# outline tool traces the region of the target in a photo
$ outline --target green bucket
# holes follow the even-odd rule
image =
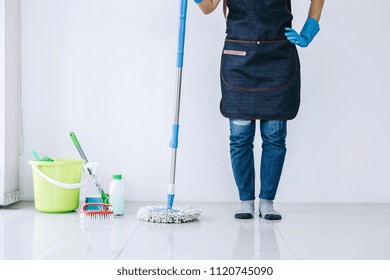
[[[83,172],[84,162],[83,160],[75,159],[54,159],[54,162],[36,161],[28,161],[32,166],[35,208],[39,211],[46,213],[60,213],[71,212],[75,210],[79,207],[80,189],[84,184],[81,180]]]

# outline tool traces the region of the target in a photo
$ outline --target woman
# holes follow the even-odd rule
[[[280,220],[283,216],[273,208],[273,203],[277,190],[283,167],[286,151],[287,120],[294,119],[298,112],[300,101],[300,65],[296,46],[307,47],[319,31],[319,22],[323,6],[325,0],[311,0],[308,17],[302,30],[299,35],[291,26],[292,18],[290,0],[223,0],[223,6],[224,13],[227,18],[227,33],[221,63],[221,86],[222,92],[221,113],[230,120],[230,151],[233,174],[238,188],[241,207],[235,214],[236,219],[251,219],[254,215],[255,189],[255,178],[253,148],[256,120],[260,120],[260,129],[262,140],[262,150],[260,174],[261,187],[259,197],[259,216],[269,220]],[[221,0],[195,0],[201,10],[206,14],[213,12]]]

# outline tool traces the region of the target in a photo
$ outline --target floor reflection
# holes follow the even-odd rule
[[[239,226],[237,239],[233,250],[232,259],[236,259],[240,260],[247,259],[270,259],[270,255],[273,259],[281,259],[280,252],[276,235],[275,230],[275,226],[273,222],[262,220],[257,221],[253,219],[249,220],[236,220]]]
[[[80,220],[75,217],[78,213],[50,214],[36,212],[34,216],[33,242],[32,247],[32,259],[82,259],[88,245],[88,239],[81,233],[79,225]]]

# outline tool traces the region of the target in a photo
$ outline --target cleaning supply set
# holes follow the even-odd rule
[[[167,199],[167,203],[166,207],[160,206],[153,206],[141,207],[137,212],[137,218],[143,221],[161,223],[179,223],[192,221],[198,218],[201,212],[201,209],[187,208],[178,208],[180,207],[173,208],[175,193],[176,165],[176,161],[178,144],[179,122],[181,88],[182,72],[184,52],[185,32],[186,26],[187,0],[181,0],[180,6],[179,23],[178,49],[177,54],[177,69],[176,92],[174,104],[175,108],[174,113],[172,129],[172,138],[170,142],[171,152],[171,165],[170,182],[168,188]]]
[[[70,132],[70,136],[82,159],[52,159],[46,156],[40,158],[35,149],[30,148],[34,159],[28,162],[32,165],[33,177],[35,207],[38,211],[48,213],[58,213],[71,212],[75,210],[79,207],[80,197],[80,188],[87,185],[85,201],[80,209],[80,217],[84,219],[111,219],[114,215],[123,215],[124,205],[124,188],[121,175],[114,175],[113,180],[110,185],[110,191],[113,199],[114,205],[109,204],[109,198],[101,186],[98,176],[97,163],[89,162],[86,157],[74,132]]]
[[[180,223],[193,221],[197,219],[201,213],[200,209],[191,208],[173,207],[175,195],[176,167],[176,163],[178,143],[181,88],[185,35],[187,7],[188,0],[181,0],[180,5],[178,46],[177,57],[177,69],[176,92],[174,103],[174,113],[172,129],[172,138],[170,142],[171,152],[171,165],[170,180],[168,188],[166,207],[162,206],[153,206],[141,207],[137,212],[137,219],[144,221],[158,223]],[[74,144],[78,151],[83,161],[79,161],[80,169],[78,181],[80,182],[81,173],[84,162],[88,171],[89,175],[93,177],[93,184],[97,188],[92,190],[90,195],[87,192],[87,197],[85,202],[80,209],[82,219],[111,219],[115,215],[123,215],[124,195],[124,189],[121,175],[114,175],[110,187],[110,194],[109,198],[101,187],[99,180],[97,176],[96,166],[90,165],[73,131],[70,135]],[[109,204],[110,200],[113,205]]]

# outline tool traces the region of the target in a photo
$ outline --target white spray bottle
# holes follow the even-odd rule
[[[109,187],[109,201],[112,206],[112,210],[114,211],[114,215],[118,216],[119,215],[123,215],[124,213],[124,208],[125,194],[124,185],[122,179],[122,175],[118,174],[116,174],[112,176],[112,180]]]

